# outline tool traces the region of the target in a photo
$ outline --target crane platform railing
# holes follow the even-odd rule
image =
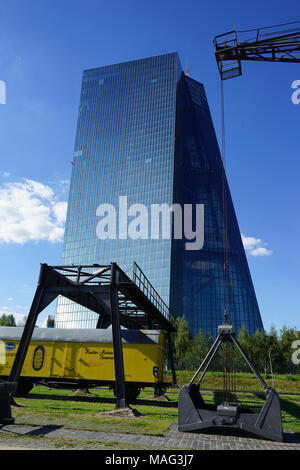
[[[214,42],[215,55],[222,80],[235,77],[242,74],[241,61],[246,60],[277,62],[287,62],[291,63],[300,62],[300,20],[295,22],[272,26],[239,31],[233,30],[215,37]]]

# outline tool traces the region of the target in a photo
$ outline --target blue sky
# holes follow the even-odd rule
[[[36,285],[40,263],[59,264],[61,259],[64,221],[70,175],[82,74],[84,69],[176,51],[180,56],[183,67],[189,66],[190,76],[204,84],[218,138],[220,143],[220,81],[213,48],[213,36],[232,30],[234,25],[240,30],[299,20],[299,1],[272,1],[272,8],[265,2],[254,0],[205,2],[197,0],[148,2],[133,0],[122,1],[68,0],[2,0],[0,8],[1,19],[0,40],[0,79],[6,83],[6,104],[0,104],[0,162],[0,248],[1,264],[0,313],[13,313],[18,320],[28,313]],[[224,82],[227,168],[227,174],[241,231],[244,235],[248,260],[264,324],[267,331],[273,324],[278,330],[284,325],[300,328],[299,273],[300,256],[298,250],[300,230],[299,213],[299,142],[300,106],[292,103],[292,82],[300,79],[300,64],[283,64],[243,62],[243,76]],[[55,311],[55,303],[39,318]]]

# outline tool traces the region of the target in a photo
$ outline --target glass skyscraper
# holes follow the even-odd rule
[[[81,92],[62,260],[62,264],[108,264],[114,260],[128,275],[135,260],[171,309],[174,316],[184,315],[193,334],[201,329],[215,336],[224,315],[223,254],[222,175],[222,162],[203,86],[183,73],[177,53],[163,55],[84,71]],[[230,286],[229,291],[230,307],[229,318],[238,330],[244,323],[251,334],[263,326],[229,190],[226,182],[228,205]],[[164,236],[162,227],[154,226],[149,207],[161,205],[190,204],[193,208],[198,204],[204,204],[204,246],[198,250],[186,250],[186,239]],[[99,316],[65,299],[59,298],[55,322],[56,327],[95,327]],[[107,228],[113,228],[106,239],[99,237],[99,223],[107,213],[115,214],[115,222],[106,217]],[[128,218],[126,222],[119,201],[126,202]],[[137,219],[145,207],[149,210],[145,227],[145,218]],[[130,223],[135,219],[135,230],[130,234]],[[107,212],[99,211],[99,205],[107,205]]]

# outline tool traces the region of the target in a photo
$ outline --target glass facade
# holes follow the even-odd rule
[[[84,71],[81,92],[62,260],[62,264],[107,264],[115,260],[128,275],[135,260],[177,317],[184,314],[192,333],[196,333],[200,328],[214,335],[224,313],[223,274],[223,234],[221,174],[222,163],[203,86],[183,74],[177,52]],[[230,317],[238,329],[244,323],[250,332],[262,327],[259,311],[228,187],[229,203],[230,273]],[[155,232],[150,213],[150,205],[166,203],[169,207],[176,202],[180,204],[204,204],[204,247],[198,251],[185,249],[185,241],[162,236],[162,228],[158,239],[150,235]],[[95,327],[99,316],[63,298],[59,298],[54,326],[70,328]],[[121,229],[124,225],[120,218],[120,196],[126,197],[126,204],[133,212],[128,212],[128,222],[142,213],[141,205],[149,209],[146,232],[136,225],[135,237],[127,236]],[[108,204],[115,209],[115,238],[99,239],[98,224],[101,219],[97,208],[102,204]]]
[[[215,337],[217,333],[217,328],[224,318],[225,301],[224,282],[224,233],[223,210],[223,186],[222,182],[223,166],[205,92],[203,85],[182,74],[177,91],[176,126],[176,138],[174,180],[174,201],[184,204],[204,204],[204,247],[197,251],[185,251],[184,240],[173,240],[172,250],[170,304],[171,310],[175,312],[183,312],[192,332],[196,333],[201,329]],[[238,224],[227,181],[225,181],[225,187],[227,202],[228,232],[229,305],[228,312],[230,321],[237,331],[245,324],[250,335],[263,328],[259,309],[251,278]]]

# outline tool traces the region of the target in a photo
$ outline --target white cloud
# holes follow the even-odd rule
[[[256,257],[259,256],[268,256],[272,254],[272,251],[266,248],[267,244],[260,239],[261,238],[248,237],[243,234],[241,234],[243,244],[246,251],[251,255]]]
[[[256,248],[251,251],[251,255],[254,256],[267,256],[272,254],[272,251],[267,249],[264,247],[260,247]]]
[[[70,180],[68,179],[63,179],[59,181],[59,185],[63,187],[66,187],[68,189],[70,184]]]
[[[0,188],[0,243],[12,243],[23,244],[29,242],[36,242],[44,240],[52,242],[61,242],[63,238],[67,204],[67,202],[58,200],[52,188],[39,182],[27,179],[24,179],[20,182],[5,183]]]
[[[53,212],[59,224],[64,224],[65,220],[66,220],[67,208],[67,202],[64,201],[56,203],[53,207]]]

